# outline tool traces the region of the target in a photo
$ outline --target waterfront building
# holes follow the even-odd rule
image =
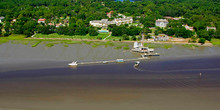
[[[152,36],[152,37],[154,40],[155,41],[168,41],[169,40],[169,36],[168,36],[165,34],[160,34],[156,36]]]

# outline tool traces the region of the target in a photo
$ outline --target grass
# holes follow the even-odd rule
[[[217,45],[220,46],[220,39],[212,39],[211,42],[213,45]]]
[[[6,39],[0,39],[0,44],[6,43],[10,41]]]
[[[69,45],[65,45],[67,44],[63,45],[65,47],[69,47]]]
[[[53,47],[54,45],[54,43],[49,43],[45,45],[48,47]]]
[[[35,47],[43,41],[40,41],[36,42],[36,43],[31,46],[34,47]]]
[[[184,44],[183,47],[191,48],[195,49],[193,48],[198,47],[198,45],[192,44]]]
[[[35,37],[38,38],[66,38],[77,39],[81,39],[85,40],[88,39],[86,40],[91,39],[96,39],[100,38],[103,39],[109,35],[108,33],[101,33],[97,36],[89,36],[89,34],[85,35],[75,35],[71,36],[67,35],[60,35],[56,33],[51,34],[47,35],[41,34],[36,34]]]
[[[129,50],[130,49],[127,45],[127,47],[122,48],[125,50]]]
[[[173,45],[171,44],[160,44],[148,43],[144,43],[144,46],[151,48],[163,48],[168,49],[173,47]]]
[[[63,40],[65,41],[61,41],[61,43],[70,44],[76,44],[83,43],[81,41],[77,41],[67,40]]]

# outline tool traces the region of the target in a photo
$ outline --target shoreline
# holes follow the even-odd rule
[[[55,40],[53,41],[59,40],[63,40],[78,41],[86,41],[101,42],[109,42],[107,41],[116,42],[128,43],[141,42],[145,43],[160,44],[173,44],[184,45],[188,45],[186,44],[191,45],[204,46],[211,47],[216,46],[211,43],[207,43],[203,44],[199,43],[187,43],[183,42],[167,41],[162,42],[160,41],[153,42],[151,41],[120,41],[106,40],[102,40],[86,39],[81,39],[65,38],[25,38],[23,39],[28,39],[33,40],[31,39],[36,40]]]

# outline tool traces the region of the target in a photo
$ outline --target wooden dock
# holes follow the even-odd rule
[[[85,62],[79,62],[76,64],[80,65],[84,65],[95,64],[100,64],[113,63],[120,63],[133,61],[146,60],[150,58],[136,58],[134,59],[119,59],[124,61],[122,62],[118,62],[118,59],[114,60],[109,60],[99,61]]]

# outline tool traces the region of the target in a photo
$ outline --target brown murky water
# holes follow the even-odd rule
[[[51,48],[47,48],[42,45],[35,48],[28,46],[17,44],[9,44],[0,45],[0,109],[43,110],[129,110],[178,110],[205,110],[209,109],[216,110],[220,110],[220,64],[219,47],[205,47],[194,49],[189,49],[178,45],[168,50],[159,48],[155,50],[163,55],[159,57],[152,57],[151,60],[141,61],[139,68],[133,68],[134,62],[118,64],[94,65],[84,65],[73,69],[66,66],[67,63],[76,59],[81,61],[105,59],[115,59],[119,57],[124,58],[136,58],[138,55],[130,53],[129,51],[116,50],[111,47],[106,48],[102,47],[93,48],[88,45],[82,45],[76,44],[66,48],[61,45],[57,45]]]

